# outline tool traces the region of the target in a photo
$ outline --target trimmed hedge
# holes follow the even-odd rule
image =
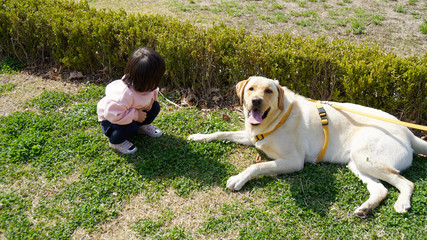
[[[357,46],[341,41],[329,42],[322,38],[317,39],[301,38],[285,33],[274,35],[253,36],[245,30],[220,26],[204,29],[166,16],[152,15],[128,15],[125,11],[113,12],[91,9],[86,1],[78,3],[70,1],[48,0],[2,0],[0,6],[0,57],[11,56],[28,65],[46,63],[57,63],[74,70],[92,72],[107,68],[112,78],[121,76],[128,56],[139,46],[146,46],[154,48],[164,56],[167,66],[164,84],[170,87],[189,88],[206,94],[210,88],[219,88],[224,93],[230,93],[237,82],[252,75],[260,75],[277,79],[283,84],[303,95],[316,99],[352,102],[377,108],[391,113],[404,120],[410,119],[422,124],[427,124],[427,53],[420,57],[401,58],[392,53],[386,53],[375,47]]]

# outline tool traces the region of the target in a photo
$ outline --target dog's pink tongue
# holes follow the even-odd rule
[[[262,115],[263,113],[259,110],[251,110],[249,113],[248,118],[248,122],[252,124],[261,124],[262,122]]]

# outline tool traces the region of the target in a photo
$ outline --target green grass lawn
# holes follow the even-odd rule
[[[143,239],[214,239],[218,238],[261,239],[419,239],[426,235],[427,158],[416,156],[412,167],[402,174],[415,183],[416,188],[412,200],[412,209],[406,214],[394,213],[393,204],[399,194],[396,189],[388,185],[389,195],[367,220],[361,220],[353,217],[353,210],[369,197],[366,187],[345,166],[328,164],[308,165],[301,172],[274,177],[268,176],[252,180],[239,192],[228,192],[225,188],[226,180],[254,162],[256,153],[254,149],[227,142],[197,143],[184,140],[190,133],[206,133],[221,130],[236,130],[242,128],[242,123],[239,119],[240,113],[228,110],[175,109],[161,98],[162,112],[154,123],[163,130],[164,135],[157,139],[139,135],[133,140],[139,149],[137,153],[129,156],[121,155],[108,147],[108,140],[103,135],[96,117],[96,103],[103,96],[104,86],[86,85],[79,92],[69,93],[47,90],[25,103],[32,111],[15,112],[0,118],[0,239],[65,239],[91,235],[93,240],[107,232],[105,226],[112,222],[123,225],[130,235]],[[124,221],[131,204],[138,213],[132,215],[132,219]],[[1,86],[2,92],[13,91],[13,85]],[[120,229],[109,227],[114,232]]]

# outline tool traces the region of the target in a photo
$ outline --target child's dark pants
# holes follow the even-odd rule
[[[101,126],[104,133],[109,139],[112,144],[119,144],[127,140],[136,135],[138,130],[139,126],[151,124],[160,112],[160,106],[158,102],[154,100],[151,110],[147,112],[146,119],[142,123],[134,121],[127,125],[123,125],[113,124],[107,120],[101,121]]]

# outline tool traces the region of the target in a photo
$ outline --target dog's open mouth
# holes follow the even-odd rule
[[[247,119],[248,117],[248,122],[252,124],[253,125],[258,125],[262,123],[263,119],[265,119],[267,116],[270,110],[270,107],[267,111],[263,112],[259,109],[256,108],[249,111],[248,114]]]

